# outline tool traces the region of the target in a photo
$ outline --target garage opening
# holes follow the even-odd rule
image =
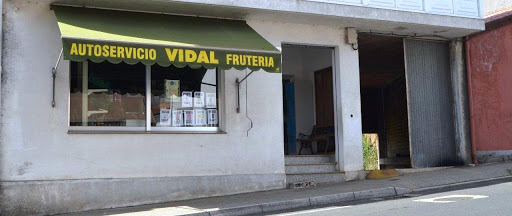
[[[359,44],[359,57],[361,96],[363,136],[363,142],[371,140],[369,147],[365,145],[365,168],[367,163],[379,163],[377,164],[369,164],[381,169],[402,168],[411,168],[411,162],[408,121],[406,75],[404,53],[404,43],[403,38],[395,37],[360,34],[358,42]],[[372,150],[371,145],[375,146],[378,159],[373,162],[366,162],[372,158]]]

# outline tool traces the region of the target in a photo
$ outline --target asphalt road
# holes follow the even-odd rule
[[[333,205],[273,213],[264,215],[277,215],[281,216],[304,215],[327,215],[360,216],[364,215],[373,216],[473,216],[512,216],[512,182],[505,182],[492,185],[473,188],[469,188],[451,191],[428,194],[415,194],[405,197],[388,199],[372,200],[360,202],[346,203],[339,205]]]

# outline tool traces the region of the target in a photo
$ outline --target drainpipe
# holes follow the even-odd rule
[[[466,54],[466,65],[468,84],[469,107],[470,113],[471,136],[472,154],[473,164],[478,165],[477,157],[476,152],[475,128],[475,124],[473,116],[474,110],[473,104],[472,83],[472,70],[471,65],[470,50],[468,41],[470,40],[470,36],[466,36],[464,42]]]

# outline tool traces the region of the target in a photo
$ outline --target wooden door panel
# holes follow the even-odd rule
[[[323,69],[315,72],[315,99],[316,121],[316,126],[334,126],[334,109],[333,92],[332,67],[328,67],[330,68]]]

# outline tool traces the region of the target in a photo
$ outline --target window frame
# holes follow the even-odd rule
[[[71,82],[72,77],[71,74],[72,67],[69,63],[69,71],[68,106],[68,133],[81,133],[79,132],[89,133],[150,133],[154,132],[155,134],[168,133],[186,134],[189,133],[223,133],[224,119],[225,114],[224,81],[225,77],[222,69],[216,67],[217,84],[217,99],[218,127],[161,127],[151,126],[151,121],[152,117],[151,108],[151,65],[145,65],[145,123],[144,127],[109,126],[71,126],[71,96],[70,98]],[[82,73],[88,73],[88,69],[89,59],[81,62],[77,62],[82,68]],[[86,100],[83,95],[82,102],[82,114],[85,109],[84,102]],[[84,85],[89,85],[82,79],[82,89]]]

